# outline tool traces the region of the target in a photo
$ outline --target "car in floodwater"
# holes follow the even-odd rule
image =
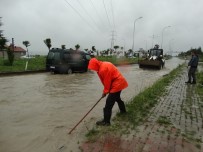
[[[55,73],[66,74],[70,74],[74,72],[87,72],[88,68],[88,64],[91,57],[88,53],[82,51],[70,49],[64,49],[56,48],[52,48],[49,52],[46,59],[46,70]]]

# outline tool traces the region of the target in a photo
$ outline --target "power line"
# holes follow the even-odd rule
[[[103,0],[103,4],[105,9],[106,14],[110,27],[111,27],[110,21],[107,11],[104,0]]]
[[[112,50],[114,46],[114,42],[116,39],[115,38],[116,34],[115,36],[115,31],[112,31],[112,33],[111,38],[112,36],[111,41],[111,48]]]
[[[92,0],[90,0],[91,4],[95,10],[96,14],[98,15],[101,21],[102,21],[102,18],[99,14],[94,4],[93,4]]]
[[[89,24],[89,22],[77,11],[77,9],[73,7],[67,0],[64,0],[92,28],[92,30],[94,30],[95,32],[98,32],[98,31],[95,31],[95,28],[93,28],[91,24]],[[78,3],[80,3],[80,4],[83,9],[84,7],[82,5],[79,0],[78,0]],[[92,5],[95,9],[96,10],[96,8],[95,7],[91,0],[90,0]],[[103,33],[99,35],[101,36],[104,37]],[[87,11],[86,12],[87,13]],[[97,11],[96,11],[97,12]],[[90,15],[89,16],[90,16]],[[97,29],[98,30],[98,29]]]
[[[113,5],[112,2],[113,4],[112,0],[111,1],[111,7],[113,20],[114,30],[116,28],[115,24],[114,13]]]
[[[160,37],[153,34],[150,38],[152,38],[152,47],[153,49],[154,42],[154,38]]]
[[[88,24],[90,23],[86,20],[85,21],[85,17],[84,19],[83,16],[70,4],[67,0],[63,0],[77,13],[89,26],[93,29],[95,29],[90,25],[92,24]]]
[[[82,7],[85,12],[91,19],[98,28],[96,21],[91,17],[91,16],[85,8],[81,3],[79,0],[77,0],[77,1],[81,7]]]

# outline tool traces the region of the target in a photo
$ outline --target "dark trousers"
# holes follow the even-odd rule
[[[192,79],[194,83],[195,81],[196,83],[196,77],[195,73],[197,68],[191,67],[190,68],[188,74],[188,82],[191,82]]]
[[[125,113],[126,111],[125,105],[123,101],[122,101],[120,97],[121,91],[114,93],[109,93],[108,97],[107,97],[105,106],[103,110],[104,114],[104,121],[110,123],[110,121],[112,113],[112,109],[116,101],[118,103],[118,107],[119,107],[121,113]]]

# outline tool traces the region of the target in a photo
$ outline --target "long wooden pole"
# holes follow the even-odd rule
[[[100,101],[103,97],[101,97],[94,105],[83,117],[70,131],[69,132],[70,135],[71,133],[82,121],[93,109]]]

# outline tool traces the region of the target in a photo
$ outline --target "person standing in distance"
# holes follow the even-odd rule
[[[102,98],[106,96],[108,93],[108,97],[107,97],[105,106],[103,109],[103,113],[104,117],[103,120],[99,121],[96,122],[97,125],[104,126],[109,126],[112,113],[112,109],[116,101],[120,110],[120,113],[126,113],[126,110],[124,102],[120,99],[121,91],[127,87],[128,87],[128,84],[126,80],[119,71],[113,64],[109,62],[105,62],[97,60],[96,58],[92,58],[89,62],[88,69],[91,70],[96,71],[104,87],[103,91]]]
[[[189,70],[188,73],[188,81],[184,83],[196,84],[196,73],[195,75],[198,64],[199,59],[197,54],[196,51],[192,51],[191,54],[192,56],[189,62],[188,63]],[[194,81],[191,81],[192,80]]]

